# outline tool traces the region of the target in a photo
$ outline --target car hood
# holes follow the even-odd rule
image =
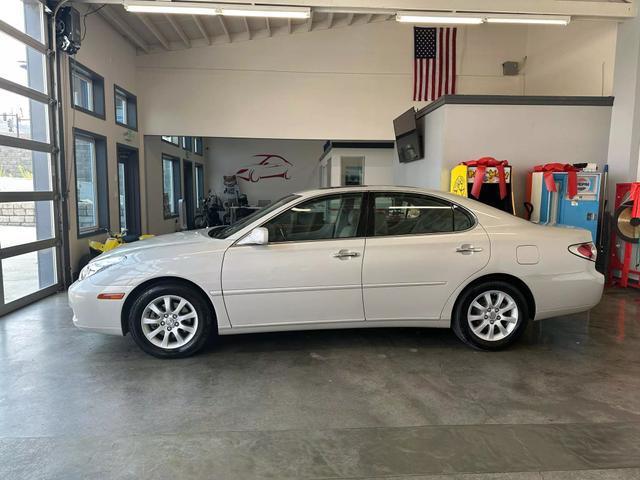
[[[207,247],[211,247],[219,243],[221,247],[226,242],[209,237],[207,228],[198,230],[172,233],[156,236],[143,240],[127,243],[108,252],[104,253],[95,258],[101,260],[112,257],[126,255],[141,253],[151,249],[156,253],[167,247],[171,247],[172,256],[176,253],[176,249],[180,249],[191,246],[196,247],[199,243]]]

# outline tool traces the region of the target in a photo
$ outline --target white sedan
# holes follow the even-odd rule
[[[76,326],[84,330],[119,335],[130,333],[142,350],[158,357],[182,357],[198,352],[212,335],[291,330],[376,327],[451,327],[462,341],[476,348],[495,350],[511,344],[523,331],[529,321],[589,310],[600,301],[605,278],[595,270],[595,248],[588,230],[539,226],[464,197],[407,187],[348,187],[308,191],[288,196],[231,226],[165,235],[126,245],[99,256],[86,266],[68,292]]]

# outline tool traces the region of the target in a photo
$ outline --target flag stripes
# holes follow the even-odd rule
[[[428,51],[435,51],[434,55],[427,54],[423,55],[416,53],[414,60],[414,70],[413,101],[435,101],[442,95],[455,94],[456,90],[456,62],[457,28],[442,28],[424,29],[436,31],[427,36],[426,44],[421,47],[416,44],[416,52],[424,50],[418,48],[426,47]],[[414,36],[416,42],[425,41],[423,36]],[[434,40],[436,45],[431,44]],[[414,27],[418,29],[423,27]]]

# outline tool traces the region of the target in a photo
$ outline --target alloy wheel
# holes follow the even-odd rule
[[[470,328],[474,335],[483,340],[488,341],[499,341],[507,337],[513,332],[517,325],[519,316],[518,306],[514,299],[508,294],[499,290],[489,290],[478,295],[470,304],[467,314],[467,321]]]
[[[176,295],[164,295],[153,300],[145,307],[140,321],[143,333],[149,342],[158,347],[165,349],[175,349],[187,344],[195,336],[198,326],[198,315],[192,304],[184,298]]]

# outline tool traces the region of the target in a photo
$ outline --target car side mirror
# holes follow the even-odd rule
[[[258,227],[253,229],[250,233],[238,241],[237,245],[267,245],[269,242],[269,232],[267,228],[262,227]]]

